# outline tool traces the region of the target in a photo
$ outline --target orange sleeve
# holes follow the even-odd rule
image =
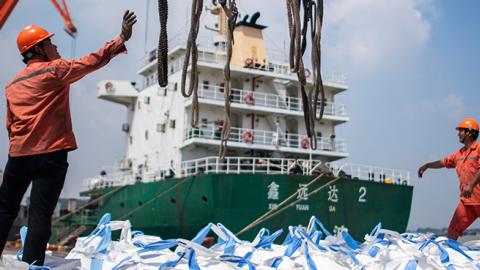
[[[446,168],[455,168],[456,166],[456,159],[457,153],[455,153],[447,157],[445,157],[442,161],[443,163]]]
[[[127,52],[124,41],[121,37],[118,36],[111,41],[106,43],[103,47],[96,52],[85,55],[78,60],[70,60],[60,59],[52,62],[55,67],[55,72],[58,79],[66,84],[71,84],[79,80],[88,74],[108,64],[110,60],[119,54]]]
[[[6,126],[8,134],[9,138],[10,137],[11,131],[11,127],[13,120],[13,115],[9,108],[8,101],[7,99],[7,105],[6,122]]]

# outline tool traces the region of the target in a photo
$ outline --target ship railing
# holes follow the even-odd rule
[[[115,171],[113,172],[106,172],[102,175],[94,176],[96,177],[87,178],[83,183],[87,190],[100,189],[109,188],[118,186],[129,185],[136,183],[135,177],[132,171]]]
[[[233,142],[244,143],[254,145],[264,145],[269,146],[284,147],[307,150],[310,149],[308,136],[304,135],[290,133],[276,132],[263,130],[231,127],[230,132],[229,142]],[[184,139],[185,141],[196,138],[221,141],[221,128],[219,125],[207,124],[199,127],[191,127],[186,129]],[[318,137],[317,140],[317,150],[312,150],[313,152],[318,151],[328,151],[342,153],[347,153],[347,146],[346,141],[332,138]]]
[[[331,163],[326,163],[320,160],[298,159],[277,158],[243,157],[226,157],[222,160],[217,157],[206,157],[182,162],[180,168],[180,177],[184,177],[205,174],[219,174],[223,173],[228,174],[280,174],[317,175],[322,172],[330,172],[335,176],[341,176],[349,179],[371,181],[402,185],[410,185],[410,174],[408,171],[364,165],[348,163],[343,164]]]
[[[225,47],[219,46],[213,46],[215,38],[207,36],[200,36],[196,38],[199,45],[198,56],[198,61],[208,63],[219,64],[223,65],[227,61]],[[274,53],[275,50],[268,50],[272,52],[272,57],[268,57],[266,65],[258,65],[257,69],[292,78],[296,80],[296,74],[290,72],[288,61],[283,54],[281,57],[278,53]],[[324,82],[336,83],[343,85],[347,85],[347,79],[344,73],[334,72],[322,71],[322,78]],[[169,48],[174,49],[180,47],[185,48],[187,40],[187,33],[181,32],[169,39]],[[157,61],[157,50],[152,50],[143,57],[144,66],[149,65],[153,62]],[[181,62],[183,66],[183,57],[181,57]],[[171,73],[173,69],[169,69]],[[147,85],[147,87],[152,84],[152,83]]]
[[[145,183],[161,181],[166,179],[191,176],[205,174],[262,174],[303,175],[317,175],[323,172],[329,172],[336,176],[341,176],[348,179],[369,181],[401,185],[410,185],[410,172],[403,170],[349,163],[327,163],[320,160],[308,159],[273,158],[255,157],[226,157],[222,160],[217,157],[206,157],[182,162],[176,166],[168,165],[158,168],[146,170],[140,170],[134,173],[133,171],[119,171],[95,177],[89,178],[84,181],[85,188],[89,190],[110,188],[119,186],[130,185],[141,182]]]
[[[410,185],[410,172],[408,171],[396,169],[386,168],[359,164],[347,163],[342,164],[332,163],[330,166],[334,174],[344,176],[355,179],[359,179],[386,183],[399,184]]]
[[[217,157],[208,157],[199,159],[181,162],[181,177],[203,174],[221,174],[219,173],[231,174],[290,174],[292,171],[296,161],[295,159],[274,158],[263,158],[241,157],[227,157],[222,160]],[[304,174],[303,171],[299,174]]]
[[[231,88],[231,102],[233,103],[244,104],[250,106],[258,106],[299,112],[303,112],[302,100],[303,99],[291,96],[284,96],[261,92],[256,92],[234,88]],[[224,95],[223,91],[224,87],[204,84],[199,86],[198,92],[198,96],[200,99],[204,99],[220,101],[224,101]],[[346,117],[347,115],[346,107],[344,104],[329,102],[325,102],[324,115]]]
[[[155,182],[169,178],[173,178],[177,173],[175,168],[171,166],[164,166],[164,167],[152,169],[142,169],[135,172],[135,173],[131,170],[126,171],[119,168],[116,169],[111,172],[105,172],[101,175],[89,178],[84,181],[84,186],[89,190],[96,189],[100,189],[133,184],[139,182],[147,183],[151,182]]]

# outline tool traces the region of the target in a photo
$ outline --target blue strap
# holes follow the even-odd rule
[[[410,260],[405,267],[405,270],[416,270],[416,269],[418,265],[417,261],[415,260]]]
[[[281,229],[270,235],[262,237],[261,235],[261,239],[260,242],[254,247],[257,248],[271,248],[271,246],[276,239],[283,233],[283,229]]]
[[[372,246],[368,252],[369,256],[373,258],[376,257],[377,254],[380,249],[378,246]]]
[[[116,265],[111,269],[113,270],[118,270],[122,268],[126,262],[130,261],[132,258],[132,256],[129,256],[127,257],[122,260]]]
[[[135,230],[131,232],[132,236],[132,238],[135,237],[142,236],[146,235],[141,231],[137,230]]]
[[[351,249],[356,250],[361,249],[361,248],[358,242],[353,239],[347,231],[342,231],[341,234],[345,242]]]
[[[285,252],[284,256],[289,257],[291,257],[294,253],[301,245],[302,241],[298,237],[294,237],[294,238],[290,244],[288,246]]]
[[[315,264],[310,255],[308,249],[308,245],[306,242],[304,245],[304,249],[307,262],[310,269],[311,270],[317,270],[316,264]]]
[[[17,252],[16,256],[17,260],[21,261],[22,259],[23,254],[23,250],[25,243],[26,238],[28,230],[28,227],[24,226],[22,226],[20,230],[20,234],[22,246]]]
[[[211,231],[211,227],[214,225],[211,223],[210,223],[202,229],[191,241],[198,244],[202,244],[205,238],[209,233]]]
[[[312,217],[310,221],[309,228],[312,228],[312,230],[313,231],[309,232],[311,237],[316,230],[317,232],[317,225],[322,230],[326,237],[327,236],[332,236],[332,234],[328,231],[320,220],[315,217]]]
[[[445,264],[449,262],[449,256],[447,251],[443,248],[435,241],[430,239],[430,240],[425,241],[419,249],[421,251],[430,244],[434,244],[435,245],[439,248],[440,252],[440,259],[443,264]]]
[[[101,241],[97,247],[96,250],[96,252],[102,253],[106,253],[109,245],[110,245],[111,241],[111,230],[110,226],[105,226],[102,231],[103,233]]]
[[[99,221],[96,227],[87,237],[88,238],[89,238],[95,235],[101,230],[102,226],[105,226],[110,223],[111,219],[111,214],[109,213],[105,213]]]
[[[102,270],[103,266],[103,260],[101,260],[97,258],[93,257],[94,258],[91,258],[90,270]]]
[[[229,262],[233,263],[238,264],[238,267],[242,268],[245,264],[248,266],[249,270],[254,270],[256,269],[254,266],[250,261],[250,259],[252,255],[252,253],[247,253],[245,257],[238,256],[234,255],[222,255],[218,258],[223,262]]]
[[[320,237],[316,237],[316,241],[313,241],[312,237],[313,238],[319,233],[318,231],[314,233],[315,234],[311,237],[310,238],[304,230],[297,230],[296,233],[298,233],[304,240],[313,244],[320,250],[323,251],[327,251],[327,249],[321,246],[320,245]]]
[[[378,223],[373,229],[369,235],[372,236],[376,236],[378,232],[382,229],[382,224],[380,223]]]
[[[171,261],[163,263],[159,266],[158,270],[163,270],[167,268],[172,268],[174,267],[185,257],[186,253],[184,252],[178,254],[179,256],[180,257],[176,260]]]
[[[472,258],[461,249],[462,244],[454,240],[449,239],[444,242],[444,243],[449,247],[461,254],[465,256],[469,261],[473,261],[473,258]]]
[[[360,266],[361,266],[361,264],[358,260],[353,252],[345,248],[341,247],[340,247],[339,251],[342,252],[350,257],[355,264],[355,265]]]
[[[168,249],[174,247],[178,245],[178,241],[176,240],[162,240],[155,242],[144,246],[142,249],[137,251],[138,254],[141,254],[146,252],[155,251],[160,251],[166,249]]]
[[[200,268],[196,260],[196,254],[194,249],[190,248],[189,249],[189,253],[188,260],[189,270],[200,270]]]

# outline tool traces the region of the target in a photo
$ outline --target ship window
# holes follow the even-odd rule
[[[176,82],[174,85],[174,86],[173,90],[176,91],[177,91],[178,87],[178,83]]]
[[[164,92],[163,95],[166,96],[167,96],[167,88],[164,88]]]
[[[141,108],[141,103],[142,102],[138,101],[137,106],[140,111]]]
[[[145,139],[148,140],[148,130],[145,130]]]
[[[159,132],[164,133],[166,128],[166,125],[162,123],[158,123],[157,126],[157,132]]]
[[[128,123],[124,123],[123,125],[122,123],[122,130],[123,132],[127,132],[128,134],[130,127]]]
[[[170,122],[169,127],[173,129],[174,129],[176,125],[176,121],[174,120],[170,120]]]
[[[203,83],[203,88],[204,90],[208,90],[209,88],[209,81],[208,80],[204,80]]]
[[[129,144],[132,144],[133,142],[133,137],[131,136],[129,136]]]
[[[146,104],[150,104],[150,97],[149,96],[145,96],[144,99],[144,103]]]

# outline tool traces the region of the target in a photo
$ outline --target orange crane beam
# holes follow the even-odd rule
[[[71,20],[68,8],[66,4],[66,0],[61,0],[61,5],[55,0],[51,0],[52,3],[64,20],[66,25],[65,30],[68,34],[75,38],[77,31]],[[19,0],[0,0],[0,30],[12,11],[15,7]]]
[[[6,20],[18,2],[18,0],[0,0],[0,29],[2,28]]]

